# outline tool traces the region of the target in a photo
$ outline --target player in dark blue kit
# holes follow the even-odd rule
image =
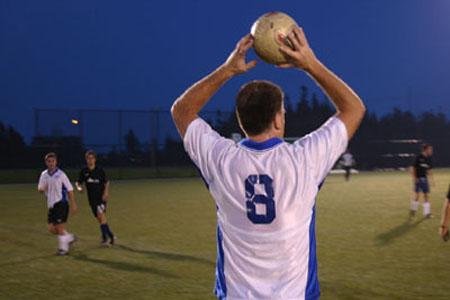
[[[87,191],[89,203],[93,213],[99,222],[102,238],[102,246],[113,246],[115,241],[115,236],[111,231],[107,222],[105,214],[106,210],[106,206],[108,198],[109,182],[106,177],[104,170],[96,165],[96,153],[90,149],[85,155],[87,166],[80,171],[79,179],[76,183],[76,187],[79,192],[83,192],[82,184],[85,183]]]
[[[411,166],[411,171],[413,176],[414,190],[414,196],[411,202],[411,206],[410,215],[413,216],[418,209],[419,205],[419,195],[421,191],[424,196],[423,211],[424,217],[431,218],[429,197],[430,193],[429,183],[428,180],[428,176],[430,177],[432,185],[434,185],[434,180],[432,172],[432,164],[431,157],[433,153],[433,147],[429,144],[423,144],[421,154],[416,158],[414,162]]]

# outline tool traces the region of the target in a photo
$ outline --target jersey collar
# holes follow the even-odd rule
[[[49,173],[51,172],[49,170],[48,173],[51,177],[52,176],[57,172],[58,172],[59,168],[57,166],[55,170],[53,173]]]
[[[283,140],[279,138],[272,138],[262,142],[256,142],[249,139],[243,139],[239,144],[245,147],[253,150],[262,151],[270,149],[283,142]]]

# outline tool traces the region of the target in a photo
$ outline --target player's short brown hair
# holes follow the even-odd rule
[[[89,151],[86,151],[85,156],[86,159],[89,155],[93,155],[95,159],[97,159],[97,155],[95,151],[91,150],[87,150]]]
[[[428,148],[432,147],[432,145],[427,143],[423,143],[422,146],[422,151],[426,151]]]
[[[260,134],[269,129],[270,125],[273,121],[277,113],[280,112],[283,99],[283,92],[279,86],[269,81],[253,81],[244,85],[239,92],[236,99],[236,114],[242,128],[248,135],[253,136]]]
[[[56,153],[52,152],[50,152],[46,154],[45,157],[45,161],[50,158],[52,157],[56,159],[57,159],[57,157]]]

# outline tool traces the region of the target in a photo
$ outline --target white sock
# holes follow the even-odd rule
[[[415,200],[411,201],[411,210],[413,211],[417,211],[419,206],[419,202],[417,201],[413,201]]]
[[[69,247],[68,246],[68,239],[66,235],[58,235],[59,247],[59,249],[66,251],[68,251]]]
[[[426,217],[426,215],[430,214],[430,204],[429,202],[425,202],[424,204],[423,202],[423,213]]]
[[[69,231],[65,231],[64,237],[65,236],[69,242],[73,240],[74,238],[73,234],[68,232]]]

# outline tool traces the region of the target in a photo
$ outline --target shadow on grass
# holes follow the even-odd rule
[[[380,234],[375,238],[377,241],[379,245],[383,246],[388,244],[392,242],[396,239],[406,234],[412,230],[427,218],[422,218],[412,223],[410,218],[408,218],[404,223],[393,228],[384,233]]]
[[[194,256],[188,255],[171,253],[158,251],[149,250],[145,250],[135,249],[128,246],[118,244],[113,247],[122,250],[146,255],[150,257],[165,259],[175,261],[192,262],[199,263],[215,267],[216,263],[212,261],[202,258]]]
[[[79,260],[84,262],[88,262],[103,265],[110,268],[122,271],[136,272],[143,273],[148,273],[156,275],[167,278],[179,278],[175,275],[155,268],[150,267],[131,264],[124,262],[112,261],[103,259],[91,258],[85,254],[81,253],[77,254],[71,255],[75,260]]]

